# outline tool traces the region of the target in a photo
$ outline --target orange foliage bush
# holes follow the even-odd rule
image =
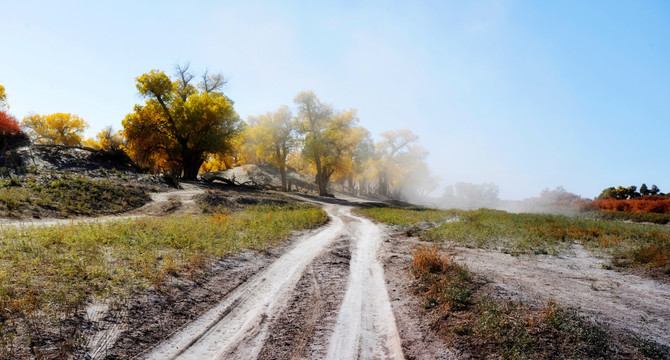
[[[655,213],[670,214],[670,198],[656,195],[624,200],[611,199],[599,200],[594,200],[592,203],[603,211],[613,211],[639,213]]]
[[[441,273],[445,271],[449,268],[450,263],[445,254],[439,253],[437,247],[431,247],[433,248],[423,247],[418,249],[414,252],[413,261],[413,266],[416,271],[422,274],[433,273]]]
[[[20,128],[19,124],[16,118],[8,113],[4,110],[0,110],[0,134],[5,134],[14,135],[22,132]]]

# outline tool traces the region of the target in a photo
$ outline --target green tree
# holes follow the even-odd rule
[[[612,199],[616,199],[617,197],[617,189],[613,187],[609,187],[605,189],[595,198],[599,200]]]
[[[603,190],[599,196],[595,198],[599,200],[610,199],[624,200],[629,199],[636,198],[641,196],[640,192],[637,192],[637,186],[632,185],[628,187],[619,186],[615,188],[613,187],[609,187]]]
[[[643,197],[644,196],[650,195],[650,191],[645,183],[643,183],[640,188],[640,193]]]
[[[267,160],[280,170],[283,191],[287,191],[286,168],[287,158],[289,154],[295,147],[297,143],[297,137],[296,124],[291,111],[288,106],[282,106],[275,113],[269,112],[253,117],[249,117],[247,133],[249,145],[255,149],[256,155],[259,159]]]
[[[140,94],[146,98],[144,105],[136,105],[133,113],[128,114],[122,123],[130,154],[140,163],[147,162],[155,169],[165,164],[173,164],[177,172],[187,179],[196,179],[201,166],[209,154],[226,152],[231,147],[231,141],[241,130],[242,123],[233,107],[233,102],[220,91],[226,82],[220,74],[211,75],[206,72],[201,76],[201,82],[195,86],[191,84],[194,77],[188,70],[188,65],[177,68],[176,79],[172,79],[160,70],[153,70],[136,78],[136,86]]]
[[[638,192],[637,191],[637,186],[633,185],[626,188],[626,197],[630,199],[640,197],[640,193]]]

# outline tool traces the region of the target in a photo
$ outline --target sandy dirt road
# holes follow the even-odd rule
[[[327,226],[307,233],[295,241],[291,248],[264,271],[233,291],[216,306],[140,357],[147,359],[249,359],[264,358],[399,359],[403,358],[400,340],[391,308],[378,252],[383,236],[381,228],[369,220],[353,215],[350,207],[330,204],[323,207],[332,219]],[[284,345],[272,341],[280,333],[291,330],[291,321],[285,320],[291,312],[305,324],[298,336],[284,339]],[[350,264],[347,270],[332,260],[343,257]],[[301,301],[301,297],[309,297],[313,301]],[[337,277],[337,268],[343,273]],[[319,284],[320,279],[328,284]],[[322,296],[328,292],[328,299]]]
[[[44,219],[0,219],[0,227],[7,226],[49,226],[66,225],[78,223],[93,223],[138,218],[148,216],[158,216],[167,214],[192,213],[198,212],[198,207],[195,200],[197,196],[204,193],[207,187],[194,182],[181,182],[182,189],[165,192],[153,193],[149,194],[152,201],[140,207],[122,214],[91,217],[75,217],[63,219],[52,219],[48,218]]]
[[[509,293],[528,303],[545,303],[551,298],[563,305],[580,309],[581,313],[589,315],[594,319],[605,323],[611,328],[626,333],[634,333],[670,347],[670,284],[632,274],[605,269],[606,259],[599,258],[587,251],[579,244],[575,243],[570,250],[559,256],[544,255],[526,256],[513,256],[495,251],[457,247],[451,250],[457,260],[467,265],[470,270],[488,277],[490,281],[498,287],[500,293]]]

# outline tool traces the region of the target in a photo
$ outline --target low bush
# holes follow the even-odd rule
[[[450,309],[461,309],[467,307],[471,301],[472,289],[468,286],[470,285],[471,275],[464,267],[449,260],[446,255],[439,252],[435,246],[431,248],[420,248],[415,251],[413,258],[412,269],[422,285],[420,287],[420,291],[426,296],[427,300],[425,307],[429,308],[438,304],[443,304]]]
[[[628,212],[635,213],[647,213],[670,214],[670,198],[663,196],[649,196],[623,200],[614,199],[594,200],[593,204],[601,210],[606,211]]]
[[[22,132],[18,122],[16,118],[4,110],[0,109],[0,136],[9,135],[16,135]]]

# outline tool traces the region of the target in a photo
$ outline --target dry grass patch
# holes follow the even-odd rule
[[[507,359],[648,359],[664,359],[670,356],[668,349],[653,342],[633,337],[616,338],[600,325],[580,315],[575,309],[562,307],[550,300],[545,308],[531,307],[519,302],[500,299],[482,292],[482,281],[478,281],[466,268],[453,262],[447,255],[433,248],[417,248],[413,256],[412,270],[417,280],[416,290],[424,299],[424,309],[437,313],[432,328],[445,338],[457,350],[474,359],[502,358]]]
[[[280,206],[252,206],[242,211],[216,214],[124,220],[104,223],[92,223],[45,227],[7,227],[0,229],[0,358],[18,358],[39,350],[41,346],[62,347],[68,354],[78,336],[79,330],[72,322],[80,322],[84,306],[93,297],[121,297],[142,289],[162,290],[173,276],[180,276],[195,279],[211,261],[246,249],[263,250],[274,247],[281,243],[294,231],[315,227],[327,220],[325,212],[313,206],[299,205]]]

